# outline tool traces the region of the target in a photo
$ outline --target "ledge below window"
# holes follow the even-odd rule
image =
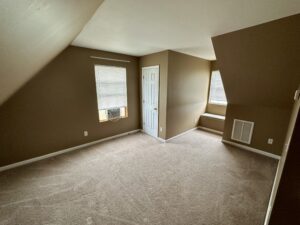
[[[221,120],[225,120],[225,116],[214,114],[209,113],[205,113],[200,116],[202,117],[207,117]]]

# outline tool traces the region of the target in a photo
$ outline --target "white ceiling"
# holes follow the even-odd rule
[[[92,16],[103,0],[49,0],[1,0],[0,3],[0,105],[35,75],[41,69],[72,42]]]
[[[75,40],[73,41],[72,45],[127,54],[131,55],[140,56],[163,50],[169,49],[211,60],[216,59],[211,41],[211,37],[262,23],[287,16],[300,13],[300,0],[105,0],[103,4],[98,9],[92,18]]]

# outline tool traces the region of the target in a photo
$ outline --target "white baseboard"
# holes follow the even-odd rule
[[[173,139],[174,139],[185,134],[194,130],[198,129],[198,127],[194,127],[196,128],[193,128],[184,132],[181,133],[175,136],[168,139],[164,139],[159,137],[155,137],[150,135],[152,137],[158,140],[163,143],[166,143]],[[146,133],[142,130],[140,131],[148,135],[147,133]]]
[[[223,139],[222,142],[239,148],[249,151],[262,155],[278,160],[280,160],[281,156],[276,155],[271,153],[269,153],[265,151],[257,149],[247,146],[233,142],[229,141]]]
[[[162,138],[158,137],[157,138],[158,140],[163,143],[166,143],[166,140]]]
[[[135,130],[127,132],[109,137],[101,139],[91,142],[77,146],[72,147],[67,149],[61,150],[48,154],[30,159],[22,161],[8,165],[0,167],[0,172],[14,168],[29,164],[35,162],[45,159],[49,158],[63,154],[76,150],[86,147],[102,142],[117,138],[131,134],[135,133],[140,132],[140,129],[136,129],[138,130]]]
[[[163,141],[168,142],[169,142],[169,141],[179,137],[194,130],[198,129],[198,127],[197,127],[190,129],[179,134]]]
[[[156,139],[163,143],[167,142],[166,141],[166,140],[159,137],[157,137],[147,134],[143,129],[139,130],[143,133]]]
[[[202,130],[217,134],[223,136],[223,132],[216,130],[204,127],[200,126],[198,128]]]

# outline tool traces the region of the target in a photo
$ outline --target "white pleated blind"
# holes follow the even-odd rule
[[[98,106],[98,110],[105,110],[109,109],[127,107],[127,96],[126,73],[126,68],[120,67],[104,66],[100,65],[96,65],[95,68],[96,84],[97,94]]]
[[[227,100],[226,97],[222,80],[221,76],[219,71],[212,71],[211,78],[210,88],[209,103],[218,104],[227,104]]]

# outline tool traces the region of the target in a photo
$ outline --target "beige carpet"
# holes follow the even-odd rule
[[[188,133],[165,144],[159,142],[155,139],[141,133],[131,135],[19,168],[0,173],[0,224],[31,225],[141,225],[147,224],[161,225],[262,225],[267,208],[268,200],[276,170],[277,161],[252,153],[227,146],[221,143],[221,137],[198,130]]]

